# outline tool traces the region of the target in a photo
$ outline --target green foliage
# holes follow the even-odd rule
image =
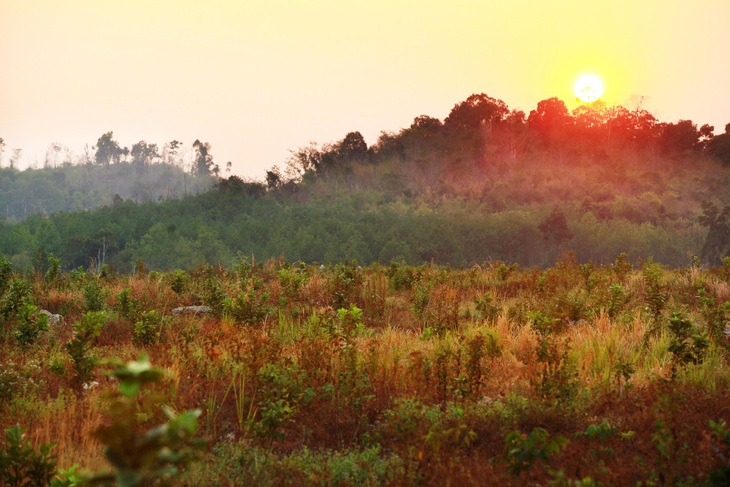
[[[390,286],[394,291],[410,290],[413,286],[421,277],[423,270],[422,268],[410,266],[409,265],[392,262],[387,271],[387,275],[389,279]]]
[[[611,425],[608,421],[604,420],[599,424],[592,424],[588,426],[584,432],[577,433],[575,437],[584,437],[590,439],[601,440],[605,440],[618,435],[618,429]]]
[[[659,318],[666,305],[667,296],[662,283],[663,270],[661,266],[649,260],[644,266],[643,273],[645,288],[647,308],[656,322]]]
[[[725,337],[725,328],[730,320],[730,301],[726,301],[723,305],[718,305],[717,301],[711,297],[707,296],[704,289],[700,288],[698,291],[697,296],[701,309],[702,315],[706,322],[708,335],[716,342],[721,342]]]
[[[607,311],[610,318],[616,318],[628,300],[627,292],[620,282],[611,285],[609,289],[610,295]]]
[[[76,387],[80,388],[93,378],[93,370],[97,363],[97,357],[91,354],[93,343],[100,334],[106,320],[106,315],[102,312],[87,312],[82,315],[81,321],[75,322],[73,326],[74,333],[71,339],[65,346],[67,352],[73,361],[75,374]]]
[[[569,407],[577,396],[579,391],[578,375],[574,361],[569,358],[567,346],[552,337],[545,337],[540,340],[537,351],[537,360],[540,368],[536,376],[536,390],[539,395],[563,407]]]
[[[108,290],[99,282],[96,280],[90,280],[84,287],[84,293],[85,309],[90,312],[96,312],[100,311],[104,308],[105,300],[108,294]]]
[[[486,320],[488,322],[493,322],[497,318],[500,311],[501,311],[501,307],[496,304],[494,298],[490,292],[487,292],[482,295],[477,297],[475,300],[475,308],[479,318]]]
[[[705,333],[697,330],[693,323],[680,312],[673,312],[669,320],[668,329],[671,335],[670,343],[668,348],[673,357],[672,366],[673,375],[676,375],[677,369],[687,364],[700,364],[704,359],[709,347],[709,342]]]
[[[720,462],[720,466],[713,470],[709,475],[712,485],[728,485],[730,481],[730,431],[725,420],[723,419],[717,421],[709,420],[709,424],[712,436],[713,443],[712,445],[715,455]]]
[[[4,294],[8,287],[11,280],[12,272],[12,264],[4,255],[0,254],[0,297]]]
[[[207,276],[202,283],[201,294],[203,303],[212,309],[214,315],[220,317],[223,312],[227,297],[219,279],[212,274],[212,269],[208,269]]]
[[[293,418],[297,407],[301,403],[308,404],[314,397],[314,390],[305,386],[306,374],[297,364],[274,363],[265,364],[258,372],[257,376],[261,385],[260,389],[261,399],[259,403],[258,414],[259,418],[253,428],[258,437],[268,439],[269,443],[284,438],[280,428]]]
[[[65,469],[59,469],[55,477],[51,480],[50,485],[52,487],[75,487],[85,485],[88,476],[80,471],[77,464]]]
[[[14,486],[33,485],[43,486],[50,483],[56,472],[56,455],[51,452],[56,445],[52,443],[39,445],[37,450],[29,445],[23,428],[16,424],[15,426],[5,429],[5,446],[0,451],[0,485]]]
[[[346,308],[355,302],[355,296],[359,296],[359,288],[362,283],[361,269],[355,261],[347,265],[339,264],[335,266],[331,275],[330,286],[331,293],[333,300],[333,305],[335,309]]]
[[[625,252],[618,255],[613,265],[614,272],[621,283],[625,283],[633,267],[629,261]]]
[[[197,451],[203,444],[193,438],[198,429],[199,410],[192,410],[177,414],[167,406],[161,407],[168,421],[147,430],[141,420],[155,411],[153,404],[140,397],[140,391],[143,385],[158,382],[164,374],[162,370],[152,367],[144,355],[138,361],[130,362],[119,367],[110,374],[119,381],[119,392],[109,396],[111,422],[97,429],[95,435],[105,446],[104,450],[105,456],[113,468],[113,472],[96,474],[89,480],[93,484],[107,484],[113,481],[122,486],[169,485],[179,476],[184,468],[197,458]]]
[[[141,319],[134,324],[133,333],[133,341],[139,344],[150,345],[158,342],[162,330],[169,322],[170,320],[156,310],[150,310],[141,314]]]
[[[238,322],[244,324],[256,324],[264,322],[269,314],[274,310],[268,304],[270,296],[268,292],[258,292],[252,285],[247,291],[239,293],[235,298],[225,298],[223,304],[223,314],[232,318]]]
[[[515,475],[520,475],[521,472],[529,470],[537,460],[541,460],[546,463],[549,463],[552,456],[557,453],[569,443],[569,440],[561,436],[551,437],[547,430],[539,427],[532,430],[529,435],[525,435],[518,431],[513,431],[508,434],[505,439],[505,459],[508,464],[508,470]]]
[[[131,295],[131,288],[126,288],[116,295],[116,312],[122,317],[130,321],[134,321],[138,320],[140,304],[138,300],[134,299]]]
[[[7,290],[0,300],[0,316],[6,319],[17,314],[24,305],[31,297],[31,291],[30,284],[25,280],[17,278],[15,279],[11,280]]]
[[[49,267],[45,275],[46,283],[51,283],[55,282],[58,278],[61,268],[61,260],[52,253],[48,254],[48,265]]]
[[[214,476],[196,477],[193,473],[189,476],[192,484],[209,485],[224,482],[240,485],[252,485],[266,487],[273,487],[279,485],[313,485],[374,487],[384,485],[398,485],[405,481],[406,469],[405,462],[395,453],[385,454],[380,446],[373,446],[368,448],[337,451],[327,449],[315,450],[305,447],[300,450],[285,454],[278,454],[269,450],[253,447],[243,443],[220,442],[213,447],[213,459],[216,467],[211,470],[219,475]]]
[[[47,331],[49,327],[48,322],[48,317],[44,314],[38,312],[39,308],[26,301],[18,311],[18,326],[15,335],[16,340],[23,345],[30,345],[36,342],[39,337],[43,332]]]
[[[186,291],[189,285],[190,279],[188,273],[182,270],[178,269],[169,275],[170,283],[171,288],[175,293],[180,294]]]

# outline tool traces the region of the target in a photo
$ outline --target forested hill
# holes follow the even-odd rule
[[[243,255],[258,260],[281,257],[294,261],[330,263],[356,260],[361,263],[398,261],[414,264],[425,262],[463,266],[495,260],[531,265],[552,265],[564,252],[573,251],[580,262],[608,263],[625,251],[631,260],[650,258],[671,266],[687,265],[696,255],[714,265],[730,252],[730,123],[722,134],[688,120],[671,123],[661,122],[640,107],[607,107],[599,102],[569,112],[559,99],[544,100],[529,114],[509,109],[503,101],[480,94],[458,103],[444,121],[423,115],[398,133],[383,133],[370,148],[359,132],[351,132],[338,142],[301,148],[293,152],[283,171],[275,167],[267,172],[265,183],[243,181],[235,176],[218,180],[215,188],[207,193],[156,203],[117,198],[108,206],[94,211],[30,216],[20,223],[3,222],[0,231],[0,250],[18,267],[42,270],[51,251],[68,267],[109,264],[126,271],[139,263],[154,269],[190,268],[206,263],[232,264]]]
[[[204,176],[194,176],[175,164],[161,163],[141,164],[130,162],[120,162],[115,164],[101,165],[86,163],[75,165],[71,164],[20,171],[9,167],[0,169],[0,210],[4,221],[20,221],[34,214],[49,215],[56,212],[86,211],[112,204],[115,198],[128,199],[137,202],[158,201],[164,199],[177,198],[206,191],[212,187],[214,178]]]

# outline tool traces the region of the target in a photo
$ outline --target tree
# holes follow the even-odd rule
[[[568,227],[566,218],[563,212],[556,208],[537,226],[542,233],[545,240],[550,241],[554,241],[559,245],[571,239],[574,236]]]
[[[4,149],[6,145],[6,144],[3,138],[0,138],[0,167],[2,167],[2,154],[4,153]]]
[[[95,158],[96,163],[103,166],[108,167],[109,164],[119,162],[122,156],[126,155],[129,151],[125,148],[121,148],[117,141],[113,140],[113,132],[111,131],[104,134],[97,140]]]
[[[133,146],[130,152],[133,164],[139,167],[143,168],[149,164],[154,159],[160,157],[158,150],[157,144],[148,144],[144,141],[140,141]]]
[[[730,166],[730,122],[725,127],[725,132],[712,138],[712,139],[708,141],[705,148],[708,153],[719,161],[725,166]]]
[[[681,120],[676,123],[666,123],[661,125],[661,130],[659,140],[660,147],[663,153],[667,155],[680,155],[694,152],[702,148],[700,140],[701,135],[696,125],[690,120]]]
[[[269,190],[276,190],[281,186],[282,182],[282,178],[278,167],[274,166],[271,170],[266,171],[266,184]]]
[[[348,133],[336,146],[336,150],[338,158],[349,163],[354,162],[362,162],[367,158],[368,152],[368,147],[362,135],[359,131]]]
[[[51,144],[49,148],[52,153],[53,151],[53,167],[56,168],[57,166],[58,159],[58,155],[63,148],[62,144],[58,142],[55,142]]]
[[[196,154],[195,161],[195,174],[198,176],[210,176],[216,166],[213,161],[213,157],[211,153],[211,145],[207,142],[202,142],[198,139],[196,139],[193,144]]]
[[[20,148],[16,148],[12,149],[13,154],[10,159],[10,168],[13,169],[17,169],[17,167],[22,156],[22,149]]]
[[[173,140],[165,145],[166,153],[166,162],[171,165],[175,165],[177,161],[178,150],[181,148],[182,142],[175,140]]]
[[[286,173],[290,180],[299,181],[305,174],[317,172],[322,162],[323,153],[319,148],[317,142],[310,142],[309,145],[299,148],[295,151],[290,151],[290,155],[286,162],[287,168]]]
[[[456,104],[444,122],[444,126],[451,131],[472,131],[477,129],[483,125],[490,127],[504,120],[509,113],[509,109],[503,101],[490,97],[483,93],[479,94],[473,94],[464,101],[460,103]]]
[[[545,146],[550,146],[565,139],[567,135],[566,130],[572,123],[572,119],[564,102],[555,97],[539,102],[535,110],[531,111],[527,120],[528,127],[538,135]]]
[[[721,212],[714,203],[707,201],[701,202],[702,214],[699,219],[699,223],[704,227],[708,228],[708,232],[705,241],[701,250],[701,258],[711,265],[720,265],[722,258],[730,255],[730,205],[726,205]]]

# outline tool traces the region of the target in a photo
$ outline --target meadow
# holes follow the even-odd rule
[[[495,261],[460,269],[429,265],[308,265],[277,260],[260,263],[242,257],[231,268],[204,266],[192,271],[148,272],[141,261],[134,272],[120,275],[103,265],[98,273],[79,268],[65,273],[51,254],[45,273],[14,271],[9,261],[0,258],[0,419],[6,435],[0,462],[3,485],[22,485],[29,479],[60,485],[79,485],[93,477],[96,484],[149,485],[455,485],[495,483],[511,485],[724,485],[730,475],[730,406],[728,357],[730,306],[730,258],[714,269],[695,264],[671,270],[650,260],[631,263],[624,254],[608,265],[581,264],[568,252],[550,268],[530,268]]]

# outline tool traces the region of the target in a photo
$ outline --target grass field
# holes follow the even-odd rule
[[[6,260],[1,270],[0,420],[5,430],[19,423],[30,446],[54,442],[55,466],[62,472],[121,472],[109,452],[127,452],[130,485],[148,485],[153,477],[191,485],[529,485],[724,485],[730,474],[730,434],[724,422],[730,420],[728,349],[730,329],[730,259],[723,267],[667,269],[651,261],[632,264],[620,255],[612,266],[580,264],[568,253],[549,269],[532,269],[494,261],[460,270],[431,266],[323,266],[271,261],[253,266],[246,258],[230,269],[207,267],[191,272],[146,272],[141,262],[134,275],[118,275],[105,268],[98,274],[77,270],[61,273],[55,265],[46,275],[13,273]],[[167,425],[163,441],[139,443],[157,425]],[[150,462],[141,461],[140,444],[152,449]],[[39,312],[40,308],[63,317],[61,324]],[[202,313],[174,308],[204,305]]]

